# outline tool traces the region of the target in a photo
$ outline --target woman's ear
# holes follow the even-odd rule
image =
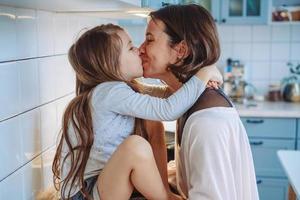
[[[189,49],[187,44],[183,39],[182,41],[177,44],[176,44],[175,48],[174,48],[177,54],[177,59],[180,60],[184,59],[185,58],[189,55]]]

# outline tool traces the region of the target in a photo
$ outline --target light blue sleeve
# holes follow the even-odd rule
[[[188,110],[196,101],[205,89],[206,85],[200,79],[194,76],[189,80],[183,86],[172,95],[166,99],[160,98],[138,93],[133,90],[126,84],[119,84],[110,91],[108,97],[109,95],[109,100],[106,104],[111,111],[122,115],[126,115],[150,120],[169,121],[176,120]]]

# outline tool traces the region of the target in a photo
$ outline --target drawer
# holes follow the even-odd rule
[[[286,179],[281,179],[263,178],[257,177],[257,183],[260,200],[285,200],[287,199],[288,189],[288,180]]]
[[[254,163],[256,175],[259,176],[285,177],[286,176],[281,165],[277,155],[277,151],[281,149],[294,149],[295,147],[295,140],[270,139],[255,139],[251,138],[253,139],[249,139],[253,156]]]
[[[242,121],[246,129],[247,133],[249,137],[258,137],[279,138],[295,138],[296,136],[296,124],[297,120],[295,119],[287,119],[279,118],[281,119],[273,118],[242,118]]]

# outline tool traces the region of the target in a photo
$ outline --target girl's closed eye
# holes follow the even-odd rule
[[[132,46],[131,46],[129,50],[131,51],[135,51],[137,48],[138,47]]]

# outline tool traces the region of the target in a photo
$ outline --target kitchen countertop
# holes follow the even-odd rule
[[[300,164],[300,151],[286,150],[279,150],[277,153],[280,161],[288,178],[289,182],[292,187],[298,198],[300,197],[300,178],[299,174]]]
[[[237,110],[241,117],[265,117],[286,118],[300,118],[300,103],[279,102],[272,102],[265,101],[261,102],[248,102],[246,105],[242,104],[235,104],[235,106]]]
[[[250,101],[245,104],[241,104],[235,103],[234,104],[238,112],[241,117],[262,117],[283,118],[300,118],[300,103],[277,102],[260,101]],[[170,122],[164,122],[165,130],[169,131],[174,132],[176,128],[176,124],[175,120]]]

